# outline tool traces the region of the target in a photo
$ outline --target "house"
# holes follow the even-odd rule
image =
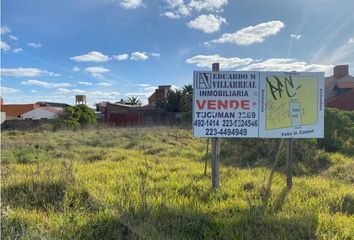
[[[354,77],[349,74],[349,65],[339,65],[334,67],[334,73],[331,77],[326,77],[325,82],[325,101],[326,107],[342,109],[343,110],[354,111]]]
[[[176,113],[172,112],[166,112],[164,108],[160,107],[153,106],[147,105],[143,106],[135,105],[131,105],[115,103],[107,103],[105,113],[105,123],[112,124],[122,126],[149,125],[156,124],[174,124],[177,120]]]
[[[25,113],[21,115],[22,119],[30,119],[34,120],[45,119],[58,119],[60,115],[60,114],[64,112],[64,109],[61,107],[41,107],[34,109]]]
[[[0,121],[1,124],[5,122],[6,120],[6,113],[5,112],[1,112]]]
[[[56,119],[58,118],[60,113],[64,111],[64,108],[60,107],[41,107],[40,105],[36,104],[4,104],[6,105],[1,105],[1,112],[4,112],[6,115],[6,120],[17,120],[30,119],[34,120],[41,119]]]
[[[148,99],[148,105],[153,106],[160,106],[167,97],[168,95],[171,90],[171,85],[160,85],[155,91]]]
[[[5,112],[6,116],[6,120],[13,120],[22,119],[22,116],[23,114],[33,110],[39,108],[40,106],[36,104],[3,104],[5,105],[1,105],[1,112]]]
[[[2,111],[0,113],[1,114],[0,117],[0,123],[3,124],[1,123],[5,122],[6,118],[6,113]],[[4,105],[3,104],[3,99],[0,95],[0,106]]]
[[[104,109],[102,109],[103,104],[100,104],[101,110],[104,114],[104,121],[109,124],[124,126],[144,125],[159,124],[174,124],[177,120],[177,114],[173,112],[166,112],[165,108],[163,107],[163,103],[168,95],[171,88],[171,85],[164,85],[158,87],[155,91],[148,99],[148,105],[143,106],[139,105],[135,105],[127,104],[123,99],[119,102],[113,103],[105,103]]]

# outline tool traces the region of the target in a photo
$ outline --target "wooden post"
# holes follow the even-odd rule
[[[209,146],[210,138],[207,138],[207,144],[206,151],[205,160],[204,175],[205,177],[207,174],[207,164],[209,157]]]
[[[290,138],[289,140],[288,138],[287,152],[286,165],[287,165],[286,169],[287,181],[287,185],[288,189],[291,189],[292,187],[292,138]]]
[[[220,143],[221,139],[219,138],[212,138],[212,188],[214,189],[219,188],[220,184],[219,175],[219,161]],[[219,63],[213,63],[212,66],[212,72],[219,72]]]
[[[219,171],[219,161],[220,143],[220,138],[212,138],[212,177],[212,188],[217,188],[220,186]]]

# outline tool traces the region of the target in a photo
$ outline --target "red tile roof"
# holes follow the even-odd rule
[[[5,105],[1,105],[1,112],[5,112],[6,114],[6,116],[12,116],[16,117],[21,115],[25,113],[35,109],[39,107],[38,105],[34,104],[9,104]]]

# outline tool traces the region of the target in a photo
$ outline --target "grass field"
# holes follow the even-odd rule
[[[237,157],[224,150],[221,168],[221,187],[217,190],[211,190],[210,169],[204,177],[204,163],[206,140],[193,138],[190,131],[176,128],[158,127],[152,128],[128,129],[130,128],[47,132],[23,132],[15,131],[2,133],[2,175],[1,190],[2,198],[1,217],[2,239],[354,239],[354,157],[336,153],[314,153],[314,158],[319,154],[329,163],[319,171],[309,174],[303,173],[295,175],[293,187],[290,191],[286,188],[284,173],[280,170],[276,171],[270,194],[264,191],[271,170],[268,164],[257,164],[248,167],[230,163]],[[225,142],[222,148],[233,146]],[[301,169],[297,164],[294,169]]]

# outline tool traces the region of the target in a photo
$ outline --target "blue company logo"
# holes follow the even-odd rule
[[[211,88],[211,74],[209,73],[197,73],[196,80],[196,87],[199,89],[207,89]]]

